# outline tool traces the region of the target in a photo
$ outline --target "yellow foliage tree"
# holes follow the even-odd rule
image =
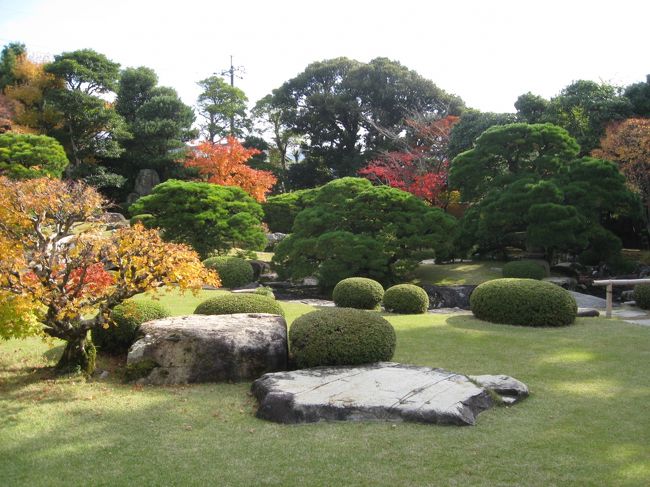
[[[0,308],[0,339],[41,333],[67,341],[66,346],[57,368],[67,371],[76,369],[90,374],[93,370],[95,350],[87,331],[108,324],[110,310],[124,300],[137,294],[174,284],[181,289],[199,290],[202,284],[220,285],[218,275],[204,268],[196,252],[184,245],[164,243],[156,230],[147,230],[141,225],[120,229],[106,237],[101,220],[105,200],[94,189],[78,182],[66,182],[46,178],[17,181],[0,178],[0,185],[4,188],[0,196],[0,295],[2,301]]]

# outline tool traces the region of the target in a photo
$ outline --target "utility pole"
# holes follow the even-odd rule
[[[242,66],[234,67],[233,62],[233,57],[234,56],[230,55],[230,68],[226,70],[221,71],[220,74],[222,76],[229,76],[230,82],[231,87],[234,87],[234,80],[237,73],[237,78],[243,79],[243,74],[245,74],[245,70]],[[234,135],[235,131],[234,124],[234,115],[231,115],[230,122],[230,134]]]

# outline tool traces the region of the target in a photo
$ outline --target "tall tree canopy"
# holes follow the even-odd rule
[[[639,117],[650,117],[650,75],[647,75],[645,82],[634,83],[634,84],[627,86],[624,92],[625,97],[629,99],[632,106],[632,114]]]
[[[204,121],[201,125],[203,135],[209,142],[216,142],[228,135],[239,137],[244,136],[244,131],[250,127],[250,123],[247,117],[246,112],[248,98],[242,90],[227,83],[219,76],[212,76],[198,82],[203,90],[198,97],[197,106],[199,114]]]
[[[54,61],[46,66],[46,71],[64,82],[64,87],[49,90],[47,94],[48,101],[62,114],[62,124],[53,131],[53,135],[62,143],[71,162],[72,170],[86,163],[92,163],[102,159],[119,157],[123,150],[119,141],[129,136],[123,119],[102,96],[116,91],[119,75],[119,64],[113,62],[101,54],[89,49],[78,50],[55,56]]]
[[[517,122],[515,114],[505,113],[481,112],[472,108],[463,112],[458,122],[454,124],[450,133],[447,151],[447,156],[450,160],[462,152],[472,148],[476,139],[485,131],[492,126],[509,124]]]
[[[27,53],[25,44],[16,42],[12,42],[4,46],[0,54],[0,93],[8,86],[15,82],[15,68],[20,59],[26,57]]]
[[[255,149],[248,149],[244,147],[234,137],[228,136],[225,144],[217,144],[206,141],[193,149],[184,163],[188,167],[197,168],[200,176],[209,183],[226,186],[235,186],[244,190],[257,201],[264,201],[267,194],[275,183],[276,179],[271,172],[252,168],[245,164],[252,157],[260,152]]]
[[[463,218],[460,242],[467,250],[476,244],[483,251],[499,250],[509,246],[542,248],[551,261],[556,251],[570,251],[578,253],[601,243],[619,239],[600,226],[607,216],[634,215],[638,203],[626,187],[624,178],[613,163],[588,157],[578,158],[579,146],[566,130],[551,124],[513,124],[490,128],[477,139],[474,148],[459,155],[451,162],[450,185],[460,190],[462,199],[472,205]]]
[[[515,105],[518,111],[518,117],[523,121],[529,123],[549,122],[562,127],[577,141],[581,148],[581,155],[585,155],[598,146],[599,140],[603,136],[606,125],[612,121],[624,119],[630,114],[632,107],[630,100],[621,94],[621,90],[613,85],[586,80],[578,80],[565,87],[557,96],[552,98],[547,102],[542,98],[528,93],[519,97]]]
[[[131,191],[134,178],[140,169],[155,169],[163,179],[177,176],[182,166],[176,163],[185,157],[185,143],[194,138],[198,134],[191,128],[195,118],[192,108],[183,103],[174,89],[157,86],[158,78],[154,71],[146,67],[123,69],[119,82],[115,106],[116,110],[124,119],[132,138],[121,142],[124,150],[119,159],[109,165],[131,181],[125,191]]]
[[[391,141],[386,138],[384,130],[394,131],[403,124],[405,118],[413,113],[434,114],[440,117],[450,114],[458,114],[464,106],[461,99],[443,91],[430,81],[397,62],[378,57],[367,64],[345,58],[338,58],[310,64],[305,70],[273,92],[272,105],[282,110],[284,122],[296,133],[304,137],[304,149],[307,159],[320,160],[338,177],[354,174],[362,166],[369,156],[390,148]]]
[[[619,122],[615,122],[608,126],[605,135],[601,141],[600,147],[592,152],[593,156],[616,162],[632,188],[639,193],[644,204],[647,230],[650,234],[650,119],[644,118],[632,118]]]

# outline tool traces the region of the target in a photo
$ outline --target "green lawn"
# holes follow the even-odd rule
[[[459,427],[396,423],[330,423],[289,426],[258,420],[254,415],[256,403],[249,393],[250,384],[214,384],[172,387],[141,387],[121,383],[114,372],[106,381],[53,377],[44,366],[52,364],[61,349],[33,339],[0,343],[0,481],[3,486],[111,485],[283,485],[451,486],[650,485],[650,329],[607,319],[578,319],[575,325],[560,329],[533,329],[484,323],[469,316],[433,314],[416,316],[385,315],[395,326],[399,342],[394,361],[445,368],[469,374],[505,373],[528,383],[532,396],[517,406],[493,409],[480,415],[476,427]],[[174,293],[161,299],[180,314],[192,309],[209,291],[198,297],[181,298]],[[286,308],[289,321],[312,308],[293,303]],[[100,367],[114,367],[115,363],[103,362]]]
[[[496,261],[488,261],[484,262],[469,262],[446,264],[421,264],[415,272],[414,276],[417,282],[424,284],[447,285],[451,285],[480,284],[488,280],[502,277],[501,269],[506,262]]]

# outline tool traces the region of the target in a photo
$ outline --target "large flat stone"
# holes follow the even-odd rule
[[[485,388],[477,385],[463,375],[440,369],[385,362],[353,367],[324,367],[266,374],[254,382],[252,389],[260,404],[257,417],[283,423],[305,423],[323,421],[363,421],[367,420],[408,421],[442,424],[473,425],[479,413],[493,406],[493,400]]]
[[[195,315],[167,318],[145,323],[140,327],[145,336],[133,344],[127,357],[127,367],[133,375],[140,371],[138,382],[150,384],[180,384],[184,383],[238,381],[252,380],[267,372],[286,370],[288,357],[287,340],[287,326],[283,317],[269,314],[233,314],[212,316],[204,315]]]

